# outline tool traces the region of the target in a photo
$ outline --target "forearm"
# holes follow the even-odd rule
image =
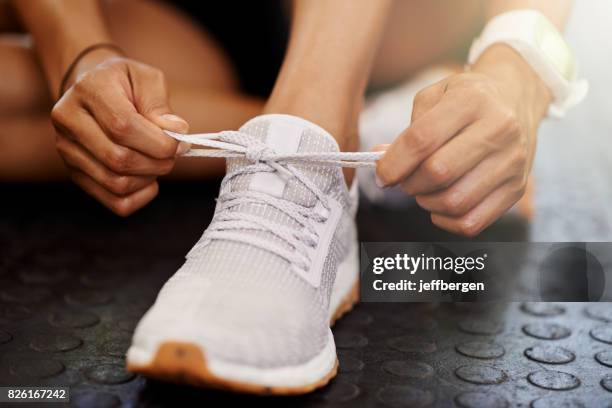
[[[98,0],[14,0],[13,4],[26,28],[33,38],[36,51],[41,62],[53,97],[57,97],[58,87],[68,67],[81,50],[93,44],[110,41],[110,37],[105,24],[100,5]]]
[[[355,129],[346,129],[356,125],[356,119],[367,82],[373,58],[384,27],[390,4],[389,0],[368,1],[340,0],[331,1],[317,0],[296,0],[295,5],[291,37],[288,52],[280,74],[266,109],[271,112],[280,112],[296,114],[319,124],[339,138]]]

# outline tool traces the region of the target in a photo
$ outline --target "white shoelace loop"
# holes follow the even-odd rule
[[[187,142],[193,145],[206,146],[210,149],[198,148],[193,148],[183,155],[189,157],[213,157],[236,158],[244,157],[248,160],[256,162],[268,162],[303,163],[316,165],[329,166],[349,167],[353,168],[360,167],[373,167],[378,159],[383,156],[384,152],[305,152],[280,154],[275,152],[262,142],[251,136],[239,131],[225,131],[217,133],[207,133],[187,135],[166,131],[167,134],[177,140]]]
[[[240,131],[226,131],[218,133],[184,135],[166,131],[168,135],[180,141],[209,148],[193,148],[183,156],[204,157],[243,158],[253,163],[228,173],[222,182],[221,191],[225,191],[226,184],[239,175],[263,172],[277,172],[286,179],[293,178],[311,192],[327,211],[326,215],[317,213],[314,208],[305,207],[285,199],[279,198],[260,192],[247,190],[222,193],[218,199],[218,207],[212,223],[188,256],[193,254],[213,240],[226,240],[246,243],[276,254],[301,269],[307,270],[312,260],[309,257],[307,247],[316,247],[319,238],[312,222],[325,222],[331,210],[324,193],[316,185],[292,165],[298,163],[322,166],[355,167],[374,166],[376,161],[382,156],[383,152],[312,152],[279,154],[257,139]],[[236,207],[245,204],[253,204],[266,205],[274,208],[288,217],[299,227],[295,228],[268,220],[253,214],[231,210]],[[242,234],[242,230],[262,231],[272,235],[289,246],[292,250],[269,239]]]
[[[245,158],[250,161],[255,162],[263,161],[266,157],[271,155],[271,150],[266,146],[262,144],[258,144],[250,147],[245,150]]]

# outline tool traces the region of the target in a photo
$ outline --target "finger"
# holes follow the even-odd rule
[[[423,208],[431,212],[455,216],[460,216],[467,213],[486,198],[490,193],[509,180],[516,177],[517,169],[512,158],[500,154],[491,156],[465,175],[447,189],[430,194],[420,195],[416,197],[417,203]]]
[[[72,114],[60,120],[56,118],[55,123],[61,123],[60,132],[70,139],[74,140],[88,151],[100,162],[117,174],[128,175],[156,176],[168,174],[174,166],[174,159],[154,159],[129,148],[113,143],[105,134],[94,119],[86,112],[72,109]]]
[[[135,107],[121,87],[107,87],[99,90],[96,98],[82,100],[82,102],[107,136],[116,144],[129,148],[149,157],[159,159],[166,159],[173,158],[176,154],[178,142],[165,134],[161,128],[137,112]]]
[[[444,145],[417,167],[413,174],[403,181],[401,185],[403,191],[412,196],[427,194],[444,189],[452,184],[482,162],[485,158],[500,147],[488,141],[494,139],[490,136],[497,130],[482,119],[473,123]]]
[[[385,154],[377,164],[377,175],[384,186],[394,185],[407,177],[428,157],[460,131],[475,120],[475,111],[471,104],[466,104],[455,97],[443,97],[439,103],[413,123],[393,142]]]
[[[118,215],[125,217],[131,214],[144,206],[154,198],[158,192],[158,183],[156,182],[150,184],[144,188],[126,196],[118,196],[111,193],[86,174],[79,171],[75,171],[71,173],[72,180],[86,192],[112,211]]]
[[[432,109],[441,99],[446,89],[447,80],[444,79],[418,92],[414,97],[411,120],[411,123],[417,120],[425,113]]]
[[[60,135],[56,144],[57,148],[68,167],[78,170],[86,174],[113,194],[118,195],[128,195],[141,189],[155,181],[155,177],[149,176],[132,176],[120,175],[113,172],[100,163],[88,152],[77,144]]]
[[[453,233],[468,237],[474,237],[481,232],[499,218],[519,200],[524,191],[522,187],[511,181],[504,184],[492,193],[483,201],[465,215],[460,217],[456,217],[440,214],[432,214],[431,219],[436,226]]]

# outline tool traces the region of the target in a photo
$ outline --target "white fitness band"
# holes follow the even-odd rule
[[[547,86],[553,95],[553,100],[549,108],[548,115],[555,118],[560,118],[564,116],[568,109],[582,101],[588,92],[588,82],[583,79],[577,79],[577,68],[573,53],[555,26],[540,12],[533,10],[515,10],[498,15],[489,21],[480,36],[474,40],[469,53],[468,62],[471,66],[487,48],[496,43],[503,43],[514,49],[531,67]]]

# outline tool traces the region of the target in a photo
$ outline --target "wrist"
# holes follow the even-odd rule
[[[66,81],[66,89],[68,89],[76,80],[79,76],[89,71],[99,65],[111,59],[122,57],[122,54],[117,50],[106,48],[99,48],[91,51],[78,60],[69,74]]]
[[[88,59],[94,60],[94,57],[99,58],[103,55],[109,54],[106,49],[96,49],[88,52],[84,55],[81,55],[84,50],[97,44],[102,44],[113,43],[104,27],[98,27],[95,23],[91,29],[83,29],[79,32],[75,30],[71,23],[72,19],[66,21],[62,20],[62,27],[56,29],[55,32],[57,37],[56,46],[59,51],[56,58],[57,81],[56,90],[62,80],[68,75],[70,84],[66,86],[65,90],[73,83],[78,74],[85,72],[84,67],[94,67],[93,63],[81,63]]]
[[[497,44],[488,48],[479,58],[472,67],[472,71],[484,74],[494,79],[497,83],[501,84],[508,95],[513,98],[514,104],[518,106],[530,106],[538,118],[544,117],[551,102],[552,98],[552,94],[546,85],[523,58],[509,46],[502,44]]]
[[[83,50],[79,52],[72,63],[68,67],[65,72],[60,83],[58,96],[62,96],[69,87],[77,80],[79,76],[99,65],[109,60],[123,56],[123,52],[115,45],[111,43],[97,43],[84,48]]]

